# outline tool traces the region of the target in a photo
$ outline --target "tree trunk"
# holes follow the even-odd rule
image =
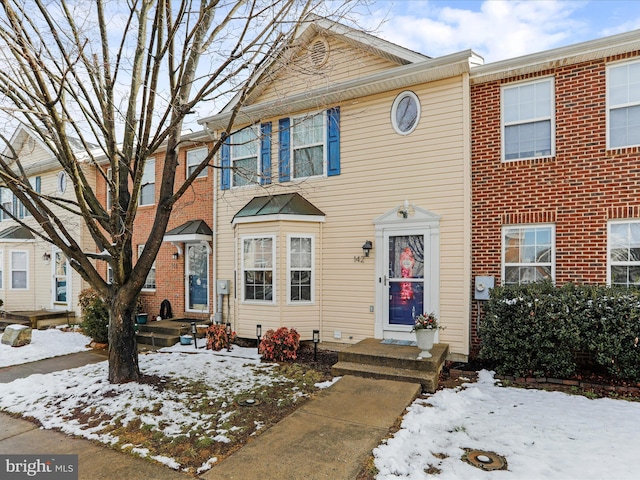
[[[134,381],[138,381],[141,375],[139,370],[137,344],[134,326],[134,308],[128,305],[124,306],[114,301],[110,307],[109,336],[109,369],[108,378],[109,382],[119,384]]]

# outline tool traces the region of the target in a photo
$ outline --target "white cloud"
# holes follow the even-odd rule
[[[449,6],[427,1],[396,2],[386,21],[378,28],[378,33],[382,38],[433,57],[452,53],[470,48],[485,58],[485,63],[540,51],[571,43],[573,35],[586,29],[585,21],[571,18],[585,3],[557,0],[535,1],[513,1],[491,0],[477,3],[481,7],[472,11],[468,2],[460,2],[459,7],[456,2],[447,2]],[[381,2],[379,12],[369,17],[369,27],[374,28],[382,19],[385,3]]]

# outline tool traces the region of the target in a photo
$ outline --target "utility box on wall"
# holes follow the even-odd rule
[[[490,289],[494,288],[494,283],[495,281],[493,276],[475,276],[474,300],[489,300],[490,296]]]
[[[216,292],[217,294],[228,295],[229,293],[230,288],[230,284],[229,280],[217,280],[216,285]]]

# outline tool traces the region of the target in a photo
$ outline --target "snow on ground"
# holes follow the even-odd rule
[[[81,351],[89,349],[88,345],[92,339],[78,332],[69,332],[56,329],[49,329],[45,330],[32,330],[32,339],[30,344],[19,347],[13,347],[0,343],[0,367],[20,364]]]
[[[640,403],[605,398],[592,400],[585,397],[532,389],[506,388],[496,385],[491,372],[481,371],[477,383],[465,384],[463,389],[446,389],[426,398],[417,399],[409,408],[403,420],[401,429],[390,439],[374,450],[375,464],[379,471],[378,480],[401,479],[490,479],[527,480],[531,479],[560,480],[616,479],[623,480],[639,478],[637,462],[640,454]],[[505,457],[508,465],[508,471],[483,471],[462,461],[466,448],[494,452]]]
[[[543,478],[547,480],[582,480],[612,478],[623,480],[638,478],[637,461],[640,449],[640,403],[611,399],[595,399],[533,389],[507,388],[497,386],[491,372],[482,371],[477,383],[467,383],[461,388],[444,390],[418,399],[409,407],[398,432],[374,450],[376,466],[379,470],[378,480],[403,479],[486,479],[525,480]],[[219,441],[224,441],[225,435],[210,417],[191,411],[180,396],[167,396],[145,384],[110,385],[107,381],[107,361],[75,369],[43,375],[34,375],[1,386],[0,410],[32,416],[40,420],[46,428],[59,428],[68,433],[111,443],[118,440],[103,430],[100,412],[123,423],[137,417],[147,424],[163,424],[166,435],[177,434],[186,429],[217,432]],[[140,365],[145,374],[200,381],[211,387],[208,391],[218,398],[225,398],[273,381],[275,376],[269,365],[261,365],[255,348],[234,347],[232,352],[214,352],[189,346],[176,345],[151,354],[140,355]],[[70,332],[49,330],[35,333],[32,349],[1,346],[0,365],[16,364],[37,358],[24,353],[52,347],[44,356],[66,354],[71,343],[80,351],[88,343],[86,338]],[[486,472],[463,462],[464,449],[476,449],[494,452],[507,458],[508,471]],[[96,417],[89,428],[69,419],[78,408]],[[145,412],[131,407],[143,404],[156,405],[159,411]],[[156,460],[176,468],[172,458],[158,456]]]

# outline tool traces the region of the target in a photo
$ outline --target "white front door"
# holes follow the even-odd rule
[[[53,292],[53,309],[70,310],[69,306],[71,293],[71,283],[69,262],[65,254],[59,250],[53,251],[53,277],[52,282]]]

